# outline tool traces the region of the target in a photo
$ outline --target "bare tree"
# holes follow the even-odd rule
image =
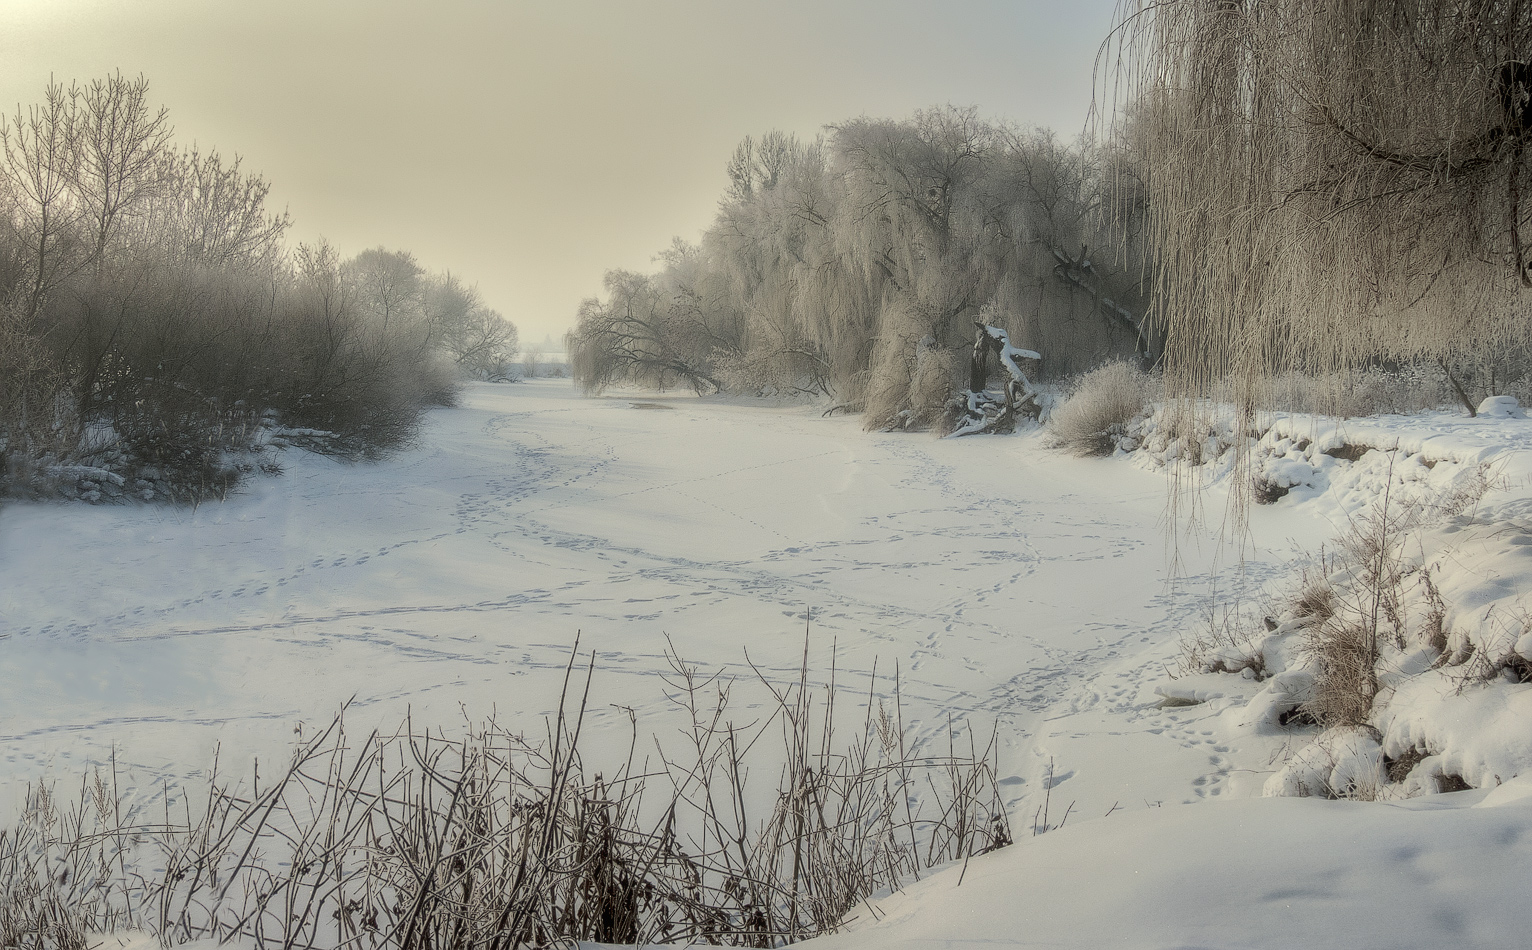
[[[534,345],[523,350],[521,355],[522,363],[522,374],[524,378],[536,378],[539,374],[543,357],[543,352],[540,346]]]
[[[70,147],[76,153],[73,181],[84,215],[88,221],[93,258],[98,278],[107,262],[106,247],[124,218],[139,212],[159,194],[163,181],[158,173],[161,156],[167,150],[172,132],[165,107],[153,112],[147,102],[148,82],[143,76],[128,81],[118,73],[69,91],[74,104]]]
[[[476,286],[466,284],[451,272],[426,278],[424,282],[424,308],[434,344],[442,348],[463,373],[472,378],[484,380],[501,378],[507,375],[519,346],[519,336],[516,325],[485,304]]]
[[[78,156],[70,144],[75,111],[71,95],[60,85],[51,81],[46,88],[43,104],[31,106],[24,114],[19,105],[14,119],[0,126],[5,155],[4,179],[18,239],[25,248],[27,292],[26,313],[29,320],[35,317],[51,290],[80,266],[79,243],[80,204],[71,188],[77,174]]]
[[[502,380],[509,376],[514,358],[519,348],[519,334],[516,325],[497,311],[483,306],[471,310],[462,322],[446,338],[447,351],[461,370],[472,378],[484,380]]]
[[[144,243],[162,243],[169,258],[182,265],[267,271],[277,266],[284,255],[283,239],[291,222],[287,213],[271,214],[265,204],[271,187],[261,176],[243,173],[238,155],[227,165],[215,150],[204,154],[194,146],[184,151],[165,150],[160,158],[157,176],[161,184],[150,214],[146,214]]]

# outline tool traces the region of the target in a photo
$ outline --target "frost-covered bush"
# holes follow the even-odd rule
[[[960,361],[955,351],[941,348],[933,337],[928,335],[915,339],[899,336],[880,341],[867,389],[864,424],[868,430],[923,430],[941,426],[947,415],[947,406],[956,387]]]
[[[1084,456],[1109,454],[1117,447],[1117,438],[1125,433],[1128,423],[1141,414],[1157,393],[1157,384],[1154,378],[1127,361],[1117,360],[1103,365],[1083,375],[1075,382],[1063,404],[1049,414],[1047,424],[1055,444],[1074,454]]]

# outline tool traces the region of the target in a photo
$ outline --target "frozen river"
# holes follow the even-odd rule
[[[1183,546],[1183,584],[1168,587],[1164,479],[1118,462],[1071,459],[1044,448],[1039,435],[938,441],[925,435],[862,433],[857,419],[822,418],[817,410],[647,395],[580,398],[565,380],[468,388],[462,408],[432,412],[418,447],[380,464],[347,464],[289,451],[284,477],[258,479],[226,502],[192,509],[9,504],[0,509],[0,749],[7,788],[42,774],[69,778],[114,755],[137,780],[197,773],[221,743],[224,760],[275,755],[351,698],[352,718],[448,725],[489,715],[539,733],[576,636],[598,655],[592,707],[596,734],[627,719],[614,705],[634,707],[643,726],[663,723],[668,645],[689,661],[750,675],[744,655],[770,676],[795,676],[807,628],[811,668],[865,694],[870,670],[901,673],[907,720],[920,736],[944,728],[946,714],[999,723],[1008,754],[1000,763],[1020,787],[1043,766],[1042,723],[1097,702],[1132,704],[1129,686],[1173,660],[1178,632],[1193,624],[1215,546]],[[1128,679],[1116,698],[1101,676],[1119,667]],[[1246,566],[1258,574],[1271,566],[1256,556]]]

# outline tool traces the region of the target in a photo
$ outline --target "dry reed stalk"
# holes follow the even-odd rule
[[[215,769],[200,805],[183,798],[176,816],[167,791],[164,822],[150,825],[116,810],[117,796],[103,785],[82,788],[79,806],[61,816],[49,792],[37,790],[20,825],[0,838],[0,936],[6,946],[84,950],[85,933],[143,927],[170,944],[205,938],[282,948],[535,948],[579,940],[626,944],[684,941],[771,947],[835,930],[860,902],[935,865],[1009,844],[995,772],[996,738],[958,748],[960,729],[949,722],[946,754],[914,756],[871,685],[859,735],[843,745],[836,735],[837,682],[811,683],[807,643],[797,679],[781,685],[755,670],[775,705],[761,718],[739,725],[730,718],[731,682],[671,657],[673,699],[691,718],[686,748],[650,773],[635,763],[636,723],[628,757],[606,773],[590,771],[579,750],[596,659],[588,658],[583,687],[576,681],[572,651],[557,715],[536,742],[489,720],[453,737],[405,722],[395,734],[350,735],[343,711],[319,734],[301,742],[275,781],[257,771],[247,787],[228,783]],[[780,781],[768,805],[748,778],[780,763]]]

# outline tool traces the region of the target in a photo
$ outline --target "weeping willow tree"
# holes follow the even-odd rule
[[[1102,242],[1100,161],[1107,155],[1084,144],[1063,145],[1051,133],[982,120],[975,109],[947,107],[920,111],[905,120],[857,118],[808,143],[778,132],[743,140],[727,167],[730,185],[714,222],[697,246],[662,256],[663,269],[645,282],[642,299],[629,292],[636,275],[616,274],[603,297],[585,301],[569,343],[577,381],[590,392],[618,382],[657,386],[688,379],[738,392],[772,395],[811,393],[833,395],[837,409],[860,410],[869,429],[926,428],[945,422],[955,392],[966,388],[976,321],[982,310],[1020,346],[1043,353],[1043,377],[1076,373],[1114,356],[1136,353],[1152,363],[1159,338],[1142,322],[1141,268],[1084,253]]]
[[[1281,372],[1342,370],[1377,361],[1450,360],[1528,341],[1532,285],[1527,157],[1532,5],[1518,0],[1134,0],[1120,10],[1113,131],[1138,153],[1149,211],[1146,239],[1155,256],[1154,313],[1167,332],[1164,366],[1170,391],[1186,398],[1205,395],[1227,382],[1246,417],[1253,411],[1260,383]]]

